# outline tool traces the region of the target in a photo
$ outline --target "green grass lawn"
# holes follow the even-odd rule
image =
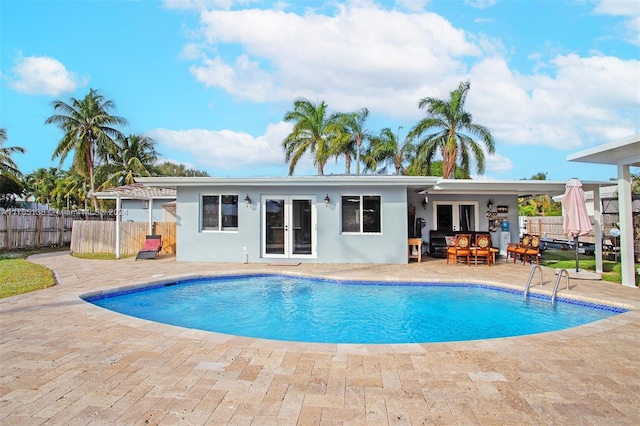
[[[542,265],[555,268],[571,270],[576,268],[575,251],[551,249],[543,251],[541,262]],[[618,283],[622,283],[621,272],[621,263],[603,259],[603,268],[602,279],[608,281]],[[594,256],[590,256],[583,254],[579,254],[578,260],[579,268],[582,269],[595,272],[595,260]],[[637,287],[640,282],[638,274],[635,274]],[[638,267],[637,264],[634,269]]]
[[[52,250],[44,250],[40,251],[27,251],[0,253],[0,298],[4,298],[45,288],[55,285],[55,280],[52,271],[43,266],[28,262],[25,258],[30,255]]]
[[[35,254],[53,251],[66,250],[67,248],[55,249],[48,249],[6,252],[0,253],[0,298],[4,298],[37,290],[46,288],[55,285],[55,280],[52,271],[45,267],[27,261],[26,257]],[[115,254],[74,254],[75,257],[86,259],[109,260],[115,260]],[[132,255],[122,256],[122,258],[134,256]]]

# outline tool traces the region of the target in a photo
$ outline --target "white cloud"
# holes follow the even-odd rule
[[[399,8],[407,10],[416,12],[424,10],[426,6],[429,1],[427,0],[396,0],[396,3]]]
[[[340,110],[352,110],[366,106],[371,110],[401,116],[411,112],[415,117],[417,100],[423,95],[445,93],[449,90],[448,84],[443,84],[466,70],[462,58],[479,56],[482,51],[468,39],[464,31],[455,28],[445,19],[433,13],[403,13],[391,10],[384,10],[370,3],[338,5],[334,17],[309,11],[302,15],[276,10],[203,11],[202,16],[203,37],[222,52],[225,45],[240,45],[242,53],[229,57],[222,53],[202,61],[191,67],[192,74],[208,87],[218,87],[240,98],[261,102],[290,101],[300,96],[323,99],[331,106]],[[405,100],[404,104],[389,101]]]
[[[626,61],[616,57],[580,57],[576,55],[558,55],[548,65],[554,75],[539,74],[523,75],[512,72],[503,58],[496,57],[483,60],[471,70],[472,87],[467,102],[467,109],[474,112],[474,120],[490,128],[495,138],[509,144],[544,145],[558,149],[575,149],[587,142],[607,140],[633,132],[638,124],[638,106],[640,102],[640,93],[632,88],[638,88],[638,73],[640,62],[633,60]]]
[[[497,154],[485,154],[485,173],[503,173],[509,171],[513,168],[513,164],[511,160],[501,155],[496,153]]]
[[[465,0],[465,4],[478,9],[486,9],[490,7],[495,5],[497,2],[497,0]]]
[[[621,26],[615,26],[610,30],[621,33],[621,37],[631,44],[636,45],[640,45],[640,7],[637,0],[601,0],[594,9],[593,13],[597,15],[604,15],[617,16],[625,18]]]
[[[545,146],[559,150],[567,150],[624,136],[638,130],[638,119],[640,62],[606,55],[583,56],[561,53],[549,61],[535,52],[529,53],[534,67],[530,73],[516,72],[509,65],[509,54],[500,39],[464,32],[436,13],[385,10],[371,2],[337,3],[335,15],[324,15],[308,9],[303,15],[285,12],[286,6],[269,10],[248,9],[201,11],[201,43],[185,46],[185,55],[196,60],[190,69],[195,78],[207,87],[220,89],[240,99],[246,99],[258,103],[291,102],[299,96],[323,100],[335,111],[352,111],[366,106],[373,114],[407,122],[422,118],[425,113],[417,108],[418,99],[428,96],[446,98],[459,82],[469,79],[472,83],[466,107],[474,115],[474,121],[489,128],[499,144]],[[512,167],[511,160],[497,153],[487,157],[487,172],[502,172]],[[627,9],[603,2],[598,7],[601,13],[631,16]],[[282,152],[279,147],[283,134],[275,142],[273,161],[282,164]],[[493,1],[475,3],[489,8]],[[395,5],[402,6],[407,2],[397,1]]]
[[[164,7],[168,9],[175,9],[186,10],[193,9],[197,10],[209,8],[217,8],[225,10],[229,10],[235,5],[245,6],[255,2],[258,0],[163,0]]]
[[[594,14],[601,14],[617,16],[623,16],[632,17],[640,15],[640,8],[637,1],[633,0],[601,0],[594,9]]]
[[[264,135],[257,137],[252,136],[246,133],[226,130],[217,131],[201,129],[182,130],[154,129],[144,134],[156,140],[160,151],[164,147],[169,152],[181,151],[190,153],[195,161],[202,166],[215,169],[215,174],[225,171],[235,172],[244,171],[251,174],[247,169],[254,165],[269,166],[280,166],[284,169],[284,155],[281,146],[282,140],[290,133],[292,128],[290,124],[281,122],[268,126]]]
[[[35,56],[30,57],[18,57],[15,66],[12,70],[12,75],[9,84],[12,88],[20,92],[30,94],[39,94],[53,96],[59,96],[60,94],[73,92],[79,87],[86,86],[88,78],[81,78],[66,69],[64,65],[56,59],[44,56],[39,57]]]

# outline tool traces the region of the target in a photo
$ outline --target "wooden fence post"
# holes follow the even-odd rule
[[[6,215],[6,234],[7,242],[6,246],[8,250],[12,250],[11,243],[12,238],[11,227],[11,222],[13,222],[9,219],[11,218],[11,214],[7,214],[9,215]]]

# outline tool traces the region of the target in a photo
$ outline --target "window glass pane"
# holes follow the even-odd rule
[[[222,206],[221,210],[222,216],[222,229],[237,229],[238,225],[238,195],[222,195]]]
[[[380,196],[363,196],[363,232],[368,233],[381,233],[381,217],[380,200]]]
[[[219,230],[219,196],[202,196],[202,230]]]
[[[459,205],[460,226],[460,230],[465,232],[470,231],[475,231],[475,210],[474,205]]]
[[[360,196],[342,196],[342,232],[361,232],[360,227]]]
[[[311,200],[303,199],[292,199],[293,243],[292,250],[293,254],[312,254],[312,205]]]

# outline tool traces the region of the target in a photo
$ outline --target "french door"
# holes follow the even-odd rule
[[[475,231],[479,229],[478,202],[466,201],[458,202],[434,202],[434,220],[437,230],[461,232]]]
[[[277,258],[316,258],[316,223],[315,196],[276,196],[262,196],[262,256]]]

